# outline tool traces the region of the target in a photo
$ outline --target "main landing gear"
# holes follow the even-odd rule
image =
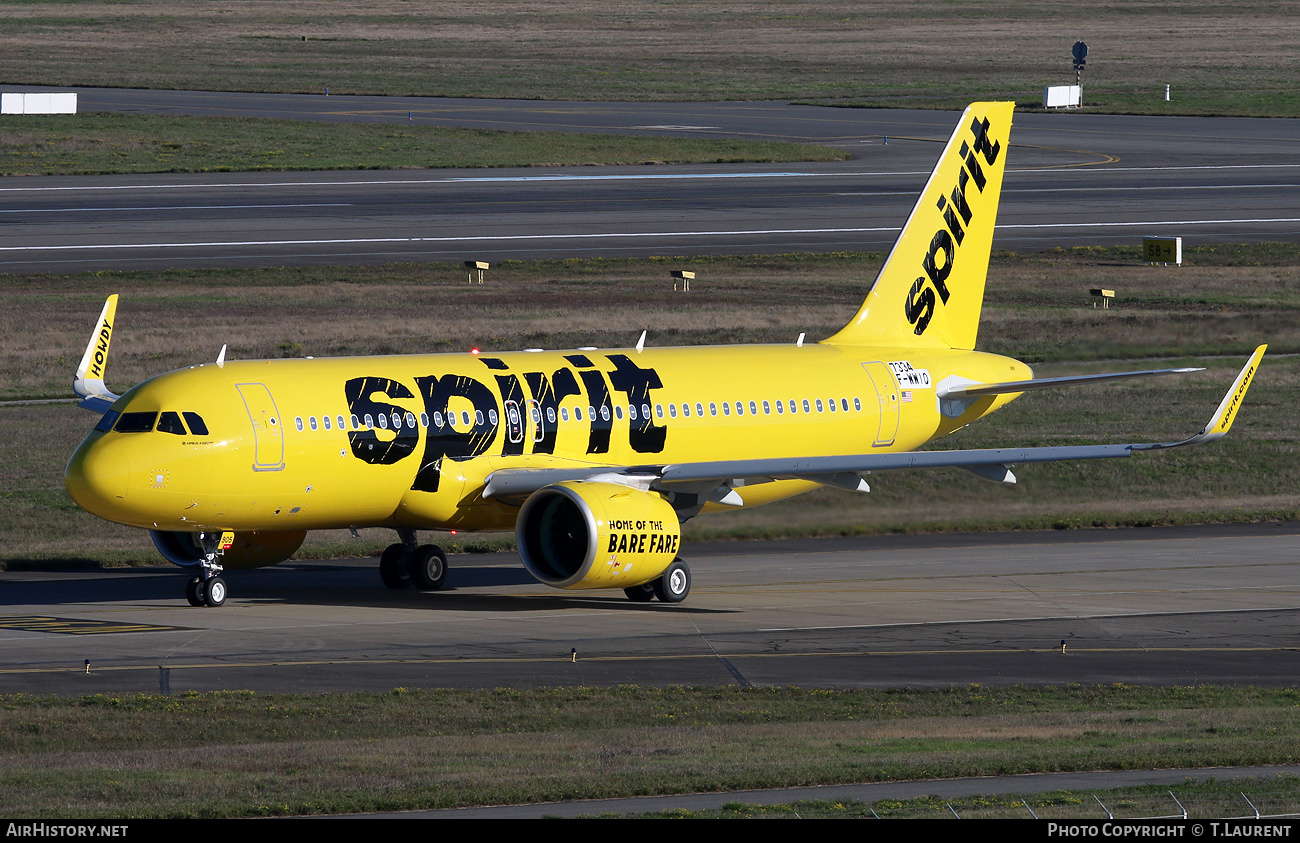
[[[663,603],[679,603],[685,600],[690,591],[691,581],[690,569],[679,556],[660,577],[644,584],[624,589],[626,596],[634,602],[647,602],[656,597]]]
[[[427,591],[439,590],[444,587],[448,568],[446,555],[438,546],[430,544],[418,545],[414,531],[400,530],[399,537],[403,540],[386,548],[380,557],[380,576],[386,586],[393,589],[415,588]]]
[[[225,603],[228,595],[228,585],[220,575],[224,568],[218,563],[221,554],[220,543],[221,533],[203,532],[197,536],[202,553],[202,557],[200,561],[201,573],[190,578],[186,587],[186,597],[191,606],[219,607]]]

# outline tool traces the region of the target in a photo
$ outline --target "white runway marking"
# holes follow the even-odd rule
[[[696,237],[728,237],[897,232],[898,226],[887,227],[677,231],[663,232],[571,233],[449,237],[342,238],[334,239],[215,241],[156,243],[76,244],[0,247],[0,252],[36,252],[117,249],[228,248],[232,247],[371,244],[392,243],[479,243],[536,240],[593,240],[622,238],[633,239]],[[1226,225],[1300,222],[1298,218],[1209,219],[1203,220],[1150,220],[1126,222],[1092,222],[1025,224],[1001,224],[997,229],[1057,229],[1105,227],[1146,227],[1180,225]]]
[[[0,188],[0,193],[19,193],[77,191],[208,189],[253,189],[257,188],[404,185],[420,186],[437,184],[665,180],[778,178],[806,177],[815,178],[925,176],[931,170],[910,170],[906,171],[816,172],[801,171],[755,172],[644,173],[602,174],[559,174],[503,176],[451,176],[443,178],[303,181],[150,184],[146,183],[79,185],[43,185]],[[1056,174],[1114,172],[1169,172],[1180,171],[1300,168],[1300,163],[1292,164],[1229,165],[1166,167],[1115,167],[1047,168],[1008,170],[1015,174],[1040,173]]]

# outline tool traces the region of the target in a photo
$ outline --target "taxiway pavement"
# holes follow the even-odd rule
[[[465,687],[650,684],[846,687],[942,687],[973,682],[995,684],[1129,683],[1290,685],[1300,672],[1300,522],[1180,528],[804,540],[686,545],[695,583],[686,604],[632,604],[619,593],[555,591],[531,581],[513,554],[454,556],[445,592],[389,591],[380,584],[375,559],[288,563],[265,570],[229,573],[232,596],[222,609],[190,608],[182,597],[186,574],[177,568],[0,572],[0,691],[72,694],[159,690],[164,675],[170,690],[250,689],[263,692],[385,691],[397,687]]]
[[[81,109],[145,113],[262,116],[322,121],[393,122],[488,128],[776,139],[831,144],[852,151],[854,160],[827,164],[732,164],[619,167],[538,167],[517,169],[0,178],[0,272],[77,271],[168,267],[357,264],[559,257],[778,253],[887,249],[905,220],[958,115],[952,112],[836,108],[777,103],[576,103],[81,89]],[[1016,115],[995,247],[1026,249],[1139,242],[1144,235],[1184,236],[1184,243],[1300,241],[1300,119],[1187,118],[1028,113]]]

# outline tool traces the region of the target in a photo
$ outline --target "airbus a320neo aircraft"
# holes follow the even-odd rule
[[[962,467],[992,480],[1011,484],[1014,463],[1130,456],[1132,452],[1208,442],[1227,433],[1265,349],[1256,349],[1204,430],[1181,442],[946,451],[917,449],[992,412],[1027,390],[1181,371],[1186,369],[1035,379],[1027,364],[974,350],[1014,104],[980,102],[967,108],[865,301],[846,327],[821,342],[780,345],[656,348],[596,350],[227,361],[223,359],[150,378],[119,397],[103,381],[117,299],[110,296],[78,371],[74,390],[103,417],[72,456],[65,486],[78,505],[107,520],[148,529],[163,557],[194,570],[186,594],[193,605],[221,606],[229,592],[221,570],[274,564],[293,555],[309,529],[391,527],[400,539],[381,555],[380,574],[386,586],[438,589],[445,583],[447,560],[437,545],[417,543],[417,530],[515,530],[522,562],[538,581],[562,589],[622,588],[633,601],[682,601],[690,590],[690,571],[680,557],[680,524],[701,512],[760,505],[825,485],[866,492],[869,472],[907,468]]]

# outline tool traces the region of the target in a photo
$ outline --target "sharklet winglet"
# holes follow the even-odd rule
[[[1198,434],[1177,442],[1140,445],[1134,445],[1133,450],[1151,450],[1202,444],[1218,440],[1229,432],[1238,410],[1242,404],[1249,386],[1267,348],[1266,344],[1257,347],[1232,384],[1209,421]]]
[[[108,296],[76,372],[73,387],[74,394],[84,399],[78,406],[103,413],[119,396],[107,389],[104,378],[118,299],[118,293]]]

